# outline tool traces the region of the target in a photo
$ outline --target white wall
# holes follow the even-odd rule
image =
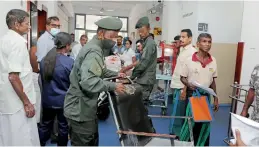
[[[168,42],[172,41],[174,36],[181,33],[179,32],[183,29],[191,29],[193,34],[193,43],[194,45],[199,34],[198,29],[198,23],[208,23],[208,32],[212,35],[214,43],[237,43],[240,39],[242,21],[243,5],[242,1],[208,1],[166,1],[165,4],[163,16],[166,19],[163,19],[163,27],[164,33],[162,39]]]
[[[58,6],[58,15],[56,16],[58,16],[60,20],[61,28],[60,27],[61,31],[68,32],[68,16],[62,11],[64,10],[61,10]]]
[[[162,37],[161,39],[166,41],[168,42],[172,42],[175,36],[179,34],[180,32],[180,22],[179,24],[181,10],[180,6],[180,2],[176,1],[165,1],[164,4],[163,12],[162,17]]]
[[[214,44],[215,43],[236,43],[241,40],[240,39],[242,22],[243,6],[243,1],[199,1],[198,4],[198,20],[196,25],[194,28],[197,32],[198,30],[198,23],[208,23],[208,30],[211,35],[212,35]]]
[[[185,2],[181,2],[180,5],[181,10],[180,13],[180,18],[179,23],[180,21],[179,30],[179,34],[182,29],[191,29],[193,36],[193,43],[194,43],[197,37],[197,30],[198,14],[198,2],[194,1],[183,1]]]
[[[1,9],[0,18],[0,25],[1,23],[0,32],[1,36],[7,32],[8,28],[6,24],[6,19],[5,19],[8,12],[12,9],[21,9],[27,11],[27,2],[24,0],[25,1],[20,2],[22,1],[0,1],[0,11]]]
[[[74,32],[75,28],[74,30],[75,24],[75,17],[69,17],[68,20],[68,32],[71,33],[76,33]]]
[[[248,85],[249,83],[251,73],[255,65],[259,64],[259,57],[258,59],[259,51],[259,40],[258,42],[259,34],[259,27],[258,29],[259,24],[259,20],[254,16],[259,16],[259,2],[257,1],[245,1],[244,4],[244,8],[242,25],[241,40],[245,42],[242,67],[241,77],[240,84],[243,84]]]
[[[58,12],[58,4],[56,0],[51,0],[53,1],[38,1],[38,6],[37,6],[39,10],[42,10],[43,4],[47,9],[47,17],[56,16],[57,16]]]

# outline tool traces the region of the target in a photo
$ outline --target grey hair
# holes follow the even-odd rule
[[[9,11],[6,16],[6,23],[9,29],[11,29],[17,21],[18,24],[19,23],[20,23],[24,22],[25,18],[29,17],[29,15],[26,11],[18,9],[13,9]]]

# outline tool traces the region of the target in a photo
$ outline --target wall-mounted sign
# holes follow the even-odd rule
[[[156,36],[162,35],[162,28],[160,27],[154,27],[153,33],[155,37]]]
[[[208,24],[206,23],[198,23],[198,31],[201,32],[208,32]]]
[[[194,14],[192,13],[194,12],[189,12],[191,13],[187,13],[182,16],[183,18],[188,17]]]

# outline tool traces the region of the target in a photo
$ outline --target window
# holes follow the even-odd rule
[[[123,23],[123,25],[121,31],[127,31],[128,21],[127,23],[128,19],[126,18],[120,18],[120,19]]]
[[[83,15],[76,15],[76,26],[75,24],[76,28],[80,29],[84,29],[85,27],[84,23],[85,19],[85,16]]]
[[[89,32],[87,33],[88,39],[89,40],[91,40],[96,34],[97,33]]]
[[[82,34],[86,34],[88,36],[88,40],[91,40],[94,35],[96,35],[97,25],[96,27],[95,22],[102,18],[108,17],[110,16],[93,15],[79,14],[75,14],[75,41],[79,41],[80,37]],[[123,23],[123,25],[121,31],[120,30],[119,35],[124,36],[122,37],[127,37],[128,35],[128,18],[126,17],[118,17],[116,18],[120,18]]]
[[[78,41],[79,43],[81,35],[84,35],[85,34],[85,30],[75,30],[75,41]]]
[[[86,15],[86,20],[85,21],[86,25],[86,29],[89,30],[97,30],[97,25],[96,27],[95,22],[101,19],[101,16],[90,15]]]
[[[126,32],[120,32],[117,34],[123,37],[128,37],[128,33]]]

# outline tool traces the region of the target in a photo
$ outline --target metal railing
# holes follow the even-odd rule
[[[238,102],[245,103],[245,101],[240,99],[242,97],[244,97],[246,100],[248,93],[248,89],[247,89],[243,87],[248,87],[248,85],[239,85],[236,81],[234,84],[230,85],[233,89],[232,91],[232,95],[229,95],[229,98],[231,98],[231,107],[230,112],[232,113],[236,113],[237,106]],[[230,114],[229,119],[228,131],[228,135],[223,141],[227,144],[229,144],[231,139],[233,139],[233,136],[231,128],[231,116]],[[254,107],[252,104],[251,106],[254,108]]]

